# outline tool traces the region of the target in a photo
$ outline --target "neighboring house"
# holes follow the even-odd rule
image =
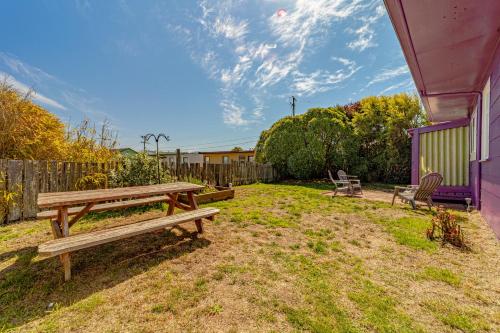
[[[125,157],[131,157],[138,154],[137,151],[136,151],[131,148],[120,148],[118,149],[113,149],[113,151],[117,152],[121,155]]]
[[[500,239],[500,20],[500,0],[384,0],[387,9],[424,106],[433,125],[412,130],[412,182],[416,185],[424,174],[433,171],[443,173],[444,185],[437,191],[440,197],[472,198],[474,204]]]
[[[242,151],[220,151],[204,152],[200,152],[201,155],[203,155],[203,161],[208,164],[230,164],[234,162],[254,162],[255,154],[255,150],[244,150]]]
[[[203,157],[200,153],[196,152],[181,152],[181,162],[184,163],[190,163],[188,164],[197,163],[203,163]],[[169,164],[175,164],[176,162],[176,152],[161,152],[160,155],[161,159],[165,161]]]

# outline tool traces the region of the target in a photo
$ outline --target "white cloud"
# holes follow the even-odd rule
[[[249,121],[243,117],[245,112],[245,108],[239,105],[232,101],[228,100],[224,100],[220,103],[224,110],[223,117],[224,123],[228,125],[239,126],[248,125]]]
[[[217,35],[221,35],[228,39],[232,39],[235,40],[240,39],[246,35],[248,31],[247,30],[247,22],[245,21],[236,22],[233,17],[229,16],[229,17],[222,18],[218,17],[215,22],[213,26],[212,31]]]
[[[230,10],[232,6],[232,1],[221,1],[217,3],[210,3],[205,0],[200,2],[200,7],[202,10],[202,16],[198,21],[210,34],[217,38],[221,36],[230,40],[238,40],[244,37],[248,32],[248,24],[246,20],[242,20],[238,21],[235,17],[231,15]]]
[[[390,86],[379,92],[379,95],[382,95],[390,91],[393,91],[399,88],[403,88],[408,91],[411,90],[413,90],[415,86],[414,85],[413,80],[410,78]]]
[[[300,72],[295,72],[294,75],[293,88],[299,96],[304,95],[308,96],[323,92],[329,91],[339,84],[352,76],[360,69],[355,62],[344,58],[333,58],[342,63],[345,67],[334,72],[334,73],[324,70],[318,70],[309,74],[304,74]]]
[[[364,7],[363,2],[359,0],[348,1],[342,0],[318,0],[314,1],[306,0],[298,0],[292,10],[288,10],[286,16],[278,16],[275,14],[268,19],[271,32],[278,42],[285,48],[290,51],[278,58],[271,58],[264,61],[257,71],[257,83],[262,87],[273,85],[281,81],[297,70],[304,59],[306,52],[313,52],[315,46],[327,32],[332,22],[343,20],[354,14],[358,10]]]
[[[105,119],[117,120],[98,107],[100,100],[89,95],[85,90],[74,87],[60,79],[38,68],[24,62],[12,55],[0,52],[0,78],[6,78],[7,82],[22,94],[29,94],[31,99],[48,107],[64,111],[71,114],[71,118],[77,121],[79,119],[78,112],[86,116],[90,116],[93,120],[98,121]],[[43,94],[38,90],[44,91]]]
[[[349,42],[347,45],[350,48],[361,52],[368,48],[377,46],[377,44],[374,40],[375,36],[375,30],[373,26],[379,19],[385,15],[385,9],[383,5],[379,4],[375,10],[375,15],[371,16],[364,16],[359,19],[363,22],[363,25],[356,29],[349,28],[347,31],[352,34],[356,34],[356,39]]]
[[[17,58],[11,55],[1,52],[0,53],[0,61],[8,68],[10,72],[20,76],[25,77],[31,81],[39,83],[45,80],[57,80],[55,77],[47,73],[36,67],[26,64]]]
[[[409,73],[409,70],[407,65],[402,65],[402,66],[395,68],[389,69],[385,69],[375,75],[372,79],[367,85],[367,87],[368,87],[374,84],[387,81],[392,79]]]
[[[22,95],[26,95],[30,98],[42,104],[63,110],[67,110],[67,108],[55,100],[45,96],[37,92],[25,84],[18,81],[11,76],[3,72],[0,72],[0,81],[4,81],[10,85]]]
[[[163,14],[158,15],[173,34],[181,34],[180,42],[189,50],[193,60],[199,64],[207,71],[208,75],[220,85],[221,104],[224,123],[234,126],[245,126],[264,118],[264,102],[272,96],[277,96],[292,93],[299,95],[312,95],[330,90],[340,86],[342,82],[352,77],[361,68],[352,60],[340,57],[331,57],[341,65],[338,69],[311,68],[310,56],[318,52],[329,36],[336,33],[332,25],[361,19],[363,24],[373,25],[383,13],[378,9],[379,0],[299,0],[287,2],[286,9],[287,15],[278,16],[275,9],[270,12],[264,11],[260,14],[265,20],[251,20],[245,15],[244,2],[236,0],[207,1],[203,0],[199,2],[200,13],[196,14],[189,14],[184,18],[189,21],[172,26],[172,18],[165,20]],[[267,1],[260,6],[265,9],[278,6]]]

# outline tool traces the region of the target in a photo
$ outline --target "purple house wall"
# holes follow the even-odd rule
[[[489,143],[489,156],[488,160],[479,162],[476,173],[479,177],[480,181],[480,193],[481,213],[500,239],[500,49],[497,49],[494,58],[490,73],[491,86],[490,90]]]
[[[464,120],[470,123],[471,116],[477,109],[476,159],[469,163],[469,184],[468,188],[476,206],[485,220],[500,239],[500,31],[499,27],[500,7],[500,0],[383,0],[390,18],[421,99],[431,121],[437,125],[412,130],[413,139],[412,156],[418,157],[419,133],[444,126],[449,126],[450,122]],[[488,78],[490,83],[489,128],[489,141],[482,143],[481,136],[487,130],[481,127],[483,97],[482,93]],[[481,144],[487,144],[489,153],[487,160],[481,160]],[[412,182],[418,182],[418,163],[414,160],[415,167],[412,171]],[[449,189],[455,192],[460,189]]]

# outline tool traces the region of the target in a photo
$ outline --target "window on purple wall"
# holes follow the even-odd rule
[[[477,105],[471,117],[469,134],[470,134],[469,140],[470,152],[470,161],[475,161],[477,156],[477,121],[478,107]]]
[[[488,80],[483,90],[482,95],[481,130],[481,160],[487,160],[489,156],[489,128],[490,98],[490,77]]]

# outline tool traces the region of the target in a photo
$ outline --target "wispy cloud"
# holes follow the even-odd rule
[[[354,23],[360,21],[371,33],[362,37],[374,45],[375,34],[372,27],[384,13],[377,6],[381,0],[299,0],[287,2],[286,15],[279,15],[274,11],[261,13],[262,20],[249,20],[242,9],[244,3],[240,1],[224,0],[215,2],[200,0],[198,15],[191,13],[186,16],[187,22],[172,24],[172,17],[166,17],[164,11],[158,15],[169,31],[181,37],[181,42],[189,51],[193,60],[205,69],[209,77],[220,85],[220,104],[224,123],[233,126],[245,126],[259,121],[263,118],[265,101],[274,96],[280,96],[292,93],[297,95],[310,96],[334,89],[354,76],[361,67],[352,60],[345,57],[332,57],[337,64],[326,69],[312,65],[309,59],[319,51],[329,36],[335,33],[332,26],[349,20]]]
[[[14,55],[0,52],[0,79],[4,79],[23,95],[29,93],[29,97],[33,100],[55,111],[64,111],[64,116],[70,118],[79,118],[78,112],[97,121],[104,119],[114,119],[109,115],[98,107],[100,100],[89,95],[85,90],[76,88],[53,75],[50,74],[39,68],[22,61]]]
[[[379,92],[379,95],[382,95],[394,90],[398,89],[403,88],[408,91],[413,90],[415,88],[413,80],[410,78],[389,86]]]
[[[327,91],[333,89],[338,84],[349,78],[361,68],[353,61],[343,58],[333,58],[345,66],[332,73],[325,70],[318,70],[309,74],[304,74],[300,72],[294,73],[294,81],[292,86],[299,96],[303,95],[308,96]]]
[[[20,60],[16,57],[0,51],[0,63],[3,63],[9,71],[16,75],[24,77],[36,83],[39,83],[46,80],[57,80],[57,78],[51,75],[36,67],[26,64]]]
[[[378,4],[375,9],[375,15],[366,16],[362,16],[360,20],[363,24],[361,26],[355,29],[350,28],[346,30],[352,34],[356,35],[356,39],[352,40],[346,44],[350,48],[361,52],[369,48],[377,46],[377,44],[375,41],[375,32],[374,25],[378,20],[384,16],[386,12],[384,7],[382,4]],[[373,2],[375,3],[379,1]]]
[[[407,65],[402,65],[402,66],[394,68],[389,69],[385,69],[376,74],[375,75],[367,85],[367,87],[371,86],[371,85],[387,81],[403,75],[409,74],[409,70]]]
[[[62,110],[67,110],[67,108],[58,102],[35,91],[27,85],[18,81],[14,78],[6,73],[0,71],[0,81],[5,82],[11,86],[21,94],[26,95],[30,98],[46,106],[50,106]]]

